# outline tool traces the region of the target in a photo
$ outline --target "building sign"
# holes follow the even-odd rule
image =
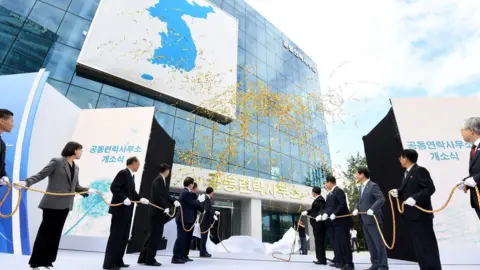
[[[311,187],[276,181],[228,173],[220,172],[194,167],[186,166],[178,164],[174,164],[172,172],[171,187],[179,188],[183,188],[183,180],[188,176],[193,177],[198,184],[201,190],[209,186],[213,188],[216,193],[227,194],[244,197],[267,199],[300,203],[310,203],[312,198],[311,195]]]
[[[423,151],[430,151],[430,160],[443,161],[455,160],[458,161],[459,159],[458,151],[464,149],[470,149],[472,144],[461,141],[435,141],[408,141],[407,144],[408,149]]]
[[[314,66],[308,62],[307,61],[307,60],[301,53],[288,43],[288,41],[284,40],[283,42],[283,46],[296,56],[298,58],[310,69],[315,73],[317,73],[317,72]]]

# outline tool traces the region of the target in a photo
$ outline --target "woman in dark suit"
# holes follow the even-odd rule
[[[47,267],[45,268],[53,267],[53,263],[56,259],[60,240],[64,225],[69,212],[72,208],[74,200],[74,196],[60,196],[44,195],[39,205],[43,212],[43,219],[38,231],[29,263],[31,268]],[[49,180],[47,188],[47,192],[58,193],[89,192],[83,196],[96,193],[96,190],[85,188],[79,185],[79,168],[74,161],[80,159],[82,152],[82,145],[76,142],[69,142],[65,145],[60,158],[54,158],[38,173],[18,183],[20,186],[29,187],[43,180],[48,177]]]

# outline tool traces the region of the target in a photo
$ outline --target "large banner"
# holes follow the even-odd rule
[[[42,70],[37,73],[33,73],[16,75],[0,76],[0,108],[4,108],[13,112],[15,119],[14,128],[11,133],[5,133],[1,135],[6,144],[6,170],[11,182],[26,178],[27,173],[29,149],[30,149],[30,139],[34,120],[43,87],[48,77],[48,73]],[[25,193],[22,198],[18,212],[10,218],[4,219],[0,218],[0,252],[9,253],[22,254],[26,255],[30,254],[30,249],[28,227],[28,218],[27,197]],[[3,214],[10,214],[18,201],[18,192],[13,191],[9,194],[2,206],[0,210]],[[7,190],[6,186],[0,188],[0,198],[3,198]]]
[[[463,98],[427,98],[405,99],[391,99],[402,142],[404,148],[415,149],[419,154],[418,164],[427,168],[430,172],[435,185],[436,191],[432,198],[433,208],[439,208],[446,200],[453,185],[468,175],[470,144],[463,142],[460,132],[464,120],[469,117],[478,116],[478,110],[480,103],[478,98],[467,97]],[[469,194],[465,194],[461,191],[456,191],[452,200],[447,208],[435,215],[434,221],[436,233],[440,247],[450,247],[455,246],[466,248],[474,246],[478,248],[480,244],[480,222],[470,205]]]
[[[236,92],[237,64],[238,24],[235,18],[205,0],[146,0],[142,1],[120,0],[103,0],[99,6],[78,60],[79,73],[85,69],[95,77],[108,80],[112,83],[123,83],[147,94],[170,101],[178,102],[177,106],[188,109],[199,107],[223,118],[234,119],[236,107],[235,102]]]
[[[140,107],[138,108],[85,110],[81,112],[72,138],[83,145],[84,149],[82,157],[78,162],[80,185],[98,190],[110,201],[111,197],[110,186],[117,173],[126,167],[126,162],[129,157],[135,156],[141,161],[141,166],[135,176],[136,187],[138,192],[140,186],[142,174],[154,113],[154,107]],[[74,206],[67,219],[63,235],[72,236],[92,236],[107,239],[109,232],[111,217],[108,213],[108,207],[97,194],[84,198],[78,195],[75,199]]]

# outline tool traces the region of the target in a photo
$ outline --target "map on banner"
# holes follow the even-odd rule
[[[238,22],[234,17],[205,0],[146,0],[142,1],[120,0],[103,0],[99,6],[78,59],[79,72],[85,69],[93,77],[109,80],[112,76],[116,79],[109,83],[117,83],[122,81],[143,94],[174,103],[178,107],[200,113],[206,111],[224,118],[235,119],[236,103],[238,33]],[[112,31],[112,25],[123,31]]]

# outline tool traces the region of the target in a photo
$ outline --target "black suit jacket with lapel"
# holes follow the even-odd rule
[[[335,214],[335,216],[338,216],[350,214],[347,203],[346,198],[346,194],[342,189],[337,186],[330,193],[327,197],[325,211],[328,215]],[[339,226],[341,225],[350,226],[352,222],[352,217],[347,217],[343,218],[336,219],[332,222],[334,226]]]
[[[169,191],[166,185],[166,180],[162,177],[164,176],[160,175],[155,178],[152,184],[151,193],[151,203],[152,203],[164,209],[171,207],[175,200],[169,195]],[[165,216],[164,211],[153,207],[149,207],[149,216]]]
[[[6,155],[6,145],[0,136],[0,178],[7,176],[5,167],[6,167],[5,163]]]
[[[214,211],[212,207],[212,202],[210,198],[206,195],[205,200],[205,201],[201,203],[202,209],[204,212],[201,224],[201,230],[204,231],[208,230],[210,227],[211,226],[214,214]]]
[[[401,202],[407,200],[410,196],[416,201],[416,205],[428,210],[432,210],[431,197],[435,191],[435,187],[433,182],[427,169],[423,167],[419,166],[415,164],[410,170],[407,175],[403,179],[400,187],[398,190],[399,198]],[[415,207],[405,205],[404,217],[411,220],[416,220],[428,218],[433,218],[433,214],[426,213],[421,211]]]
[[[379,187],[376,183],[369,180],[363,190],[359,189],[359,198],[355,208],[360,212],[366,212],[370,209],[374,212],[377,219],[380,223],[383,223],[383,215],[381,210],[385,202],[385,198]],[[373,217],[366,215],[361,215],[360,218],[363,224],[368,225],[376,224],[376,223]]]
[[[479,155],[480,157],[480,152],[478,147],[474,157],[470,157],[469,164],[469,177],[473,177],[473,178],[479,187],[480,185],[480,160]],[[478,203],[477,195],[476,194],[475,188],[468,187],[469,190],[470,188],[470,203],[472,208],[479,208]]]
[[[316,197],[312,203],[311,209],[307,211],[307,214],[312,217],[314,218],[318,216],[323,214],[325,210],[325,207],[326,203],[324,198],[320,195],[317,197]],[[316,220],[312,219],[310,219],[310,222],[312,226],[316,225],[317,223],[323,225],[323,223],[321,222],[317,222]]]
[[[117,174],[112,183],[110,189],[113,195],[111,202],[113,204],[123,203],[126,198],[128,198],[132,201],[137,201],[141,199],[135,188],[135,183],[134,178],[128,168],[122,170]],[[109,213],[116,215],[126,215],[131,217],[133,214],[134,205],[132,202],[132,205],[128,206],[123,205],[109,208]]]

